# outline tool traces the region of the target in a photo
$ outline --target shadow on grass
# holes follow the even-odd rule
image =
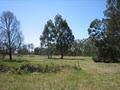
[[[83,58],[62,58],[64,59],[58,58],[51,58],[52,61],[52,59],[57,60],[86,60]]]
[[[80,58],[65,58],[65,60],[84,60],[86,59]]]
[[[16,63],[28,62],[27,60],[18,59],[20,60],[16,59],[11,60],[7,59],[1,60],[4,62],[18,62]]]

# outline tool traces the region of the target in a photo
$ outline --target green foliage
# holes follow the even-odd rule
[[[29,54],[28,45],[22,45],[17,51],[18,54],[21,55],[28,55]]]
[[[55,41],[55,28],[53,23],[52,20],[48,20],[47,23],[47,25],[46,23],[43,31],[42,36],[40,36],[41,45],[43,48],[43,45],[48,48],[47,50],[48,58],[52,58],[52,45]]]
[[[56,48],[60,53],[61,55],[61,59],[63,59],[64,52],[68,50],[70,47],[71,49],[72,44],[74,41],[74,34],[73,36],[72,31],[68,25],[66,21],[67,20],[63,20],[62,16],[58,14],[58,15],[55,16],[55,20],[54,24],[51,20],[48,21],[44,28],[42,36],[40,36],[41,43],[42,47],[43,45],[46,46],[47,46],[48,50],[48,57],[49,59],[49,55],[53,53],[53,50],[55,46]]]
[[[38,47],[37,46],[34,50],[34,54],[37,55],[41,54],[40,53],[40,48]]]
[[[89,29],[88,30],[90,36],[95,44],[95,47],[96,45],[98,52],[97,50],[97,54],[94,58],[95,61],[100,62],[119,62],[120,60],[120,10],[119,6],[120,6],[119,0],[107,0],[107,8],[105,12],[104,11],[106,18],[101,21],[102,20],[95,19],[91,24]]]
[[[111,59],[115,59],[113,60],[117,62],[120,58],[120,7],[119,9],[120,5],[120,1],[118,0],[112,1],[114,0],[108,0],[106,12],[105,10],[105,17],[106,15],[108,25],[107,26],[107,39],[108,49],[108,53]]]
[[[73,44],[71,49],[69,50],[69,54],[67,55],[78,56],[92,56],[96,54],[96,47],[92,41],[91,38],[89,38],[80,40],[79,39],[75,40]],[[71,53],[70,54],[70,52],[71,52]]]
[[[107,49],[105,48],[107,47],[106,40],[107,39],[106,32],[106,26],[107,28],[106,23],[104,19],[102,21],[97,19],[96,19],[92,21],[90,25],[90,28],[88,30],[90,37],[93,43],[97,48],[96,50],[96,54],[94,57],[93,55],[95,62],[96,60],[95,59],[99,59],[100,62],[100,60],[103,61],[101,60],[105,61],[102,59],[106,59],[107,55],[107,53],[105,53]],[[95,58],[96,57],[97,55],[97,58]]]
[[[55,16],[55,25],[57,33],[56,36],[57,36],[56,39],[57,44],[56,42],[57,49],[59,49],[61,54],[61,59],[63,59],[64,52],[67,52],[69,48],[71,48],[72,45],[74,41],[74,34],[73,36],[72,31],[68,25],[66,21],[67,20],[63,20],[61,14],[60,16],[59,14]]]

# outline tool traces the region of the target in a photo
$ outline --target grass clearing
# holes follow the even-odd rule
[[[44,56],[23,56],[21,57],[14,57],[16,61],[11,62],[7,61],[4,61],[0,60],[0,64],[12,67],[20,67],[21,65],[28,64],[37,64],[45,66],[46,65],[54,65],[59,66],[61,65],[74,67],[74,66],[82,68],[81,70],[77,70],[70,68],[65,68],[58,72],[42,73],[36,73],[19,74],[21,75],[14,73],[0,73],[0,90],[120,90],[120,63],[94,63],[91,59],[90,57],[65,57],[63,60],[59,59],[55,59],[58,57],[56,57],[53,59],[48,59]]]

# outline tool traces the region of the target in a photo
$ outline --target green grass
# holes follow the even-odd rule
[[[16,73],[0,73],[0,90],[120,90],[120,63],[94,63],[91,59],[90,57],[65,57],[63,60],[59,59],[47,59],[47,57],[43,56],[24,56],[22,57],[14,57],[16,61],[10,62],[7,60],[0,60],[0,64],[2,64],[11,67],[20,67],[21,65],[28,64],[28,63],[31,64],[48,65],[55,65],[74,66],[80,67],[83,69],[81,70],[77,70],[70,68],[69,68],[61,69],[63,70],[56,73],[53,72],[49,73],[24,73],[20,75]],[[55,58],[57,58],[56,56]]]

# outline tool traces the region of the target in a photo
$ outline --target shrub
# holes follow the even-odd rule
[[[0,72],[14,72],[16,70],[14,68],[3,65],[0,65]]]

